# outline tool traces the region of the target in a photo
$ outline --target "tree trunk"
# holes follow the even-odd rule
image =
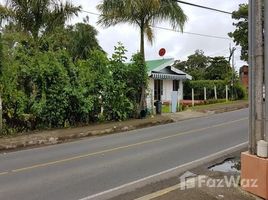
[[[143,58],[143,59],[145,63],[145,43],[144,38],[145,40],[144,33],[144,25],[145,24],[141,23],[140,30],[140,52]],[[146,87],[147,86],[143,85],[141,87],[141,92],[139,108],[139,113],[146,108]]]
[[[144,27],[143,23],[140,27],[140,52],[143,57],[143,58],[145,62],[145,46],[144,48],[145,44],[145,40],[144,31]]]

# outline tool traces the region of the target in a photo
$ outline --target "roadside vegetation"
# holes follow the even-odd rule
[[[247,98],[247,93],[246,89],[240,82],[239,77],[237,73],[231,66],[230,62],[226,58],[222,56],[218,56],[214,57],[206,56],[202,50],[196,50],[195,53],[189,56],[186,61],[176,61],[173,66],[189,74],[193,77],[193,80],[185,82],[184,87],[184,99],[192,99],[192,88],[195,92],[195,100],[204,100],[204,88],[206,88],[207,93],[207,99],[210,100],[215,98],[214,89],[215,85],[217,89],[217,95],[218,99],[225,99],[226,95],[226,84],[229,88],[228,93],[231,100],[238,100]]]
[[[99,121],[122,120],[136,116],[136,111],[140,100],[141,86],[147,84],[147,71],[141,54],[133,55],[131,64],[125,65],[126,59],[125,55],[126,51],[123,45],[119,43],[110,59],[100,46],[96,38],[97,30],[89,24],[87,17],[83,22],[67,26],[66,21],[78,13],[81,8],[73,6],[69,1],[65,4],[49,0],[35,1],[19,1],[13,0],[5,7],[0,8],[6,11],[6,15],[1,17],[3,23],[0,40],[0,61],[1,83],[0,92],[3,103],[3,134],[8,134],[38,129],[55,128],[76,126]]]
[[[140,52],[132,56],[130,64],[126,64],[129,59],[125,57],[126,49],[120,42],[115,48],[113,54],[110,59],[97,40],[98,31],[89,22],[88,16],[81,22],[67,26],[68,21],[79,14],[82,8],[74,5],[68,1],[63,2],[59,0],[8,0],[5,5],[0,5],[0,97],[3,107],[1,117],[3,117],[3,130],[0,135],[4,135],[32,130],[80,126],[92,123],[116,120],[117,121],[140,117],[141,110],[146,108],[145,102],[147,83],[147,69],[145,63],[145,53],[144,46],[146,37],[151,44],[154,40],[154,33],[152,27],[155,22],[168,21],[173,29],[183,31],[187,18],[180,6],[176,2],[159,0],[154,2],[140,0],[136,1],[124,0],[103,0],[97,8],[101,13],[98,23],[105,27],[114,26],[120,23],[126,23],[138,26],[140,30]],[[201,89],[204,85],[210,90],[214,83],[222,90],[225,84],[229,84],[234,74],[235,99],[241,99],[245,97],[244,91],[239,84],[237,75],[233,73],[229,63],[224,57],[206,57],[202,51],[198,50],[194,54],[189,56],[187,61],[177,61],[174,66],[193,76],[194,80],[185,84],[185,98],[189,97],[191,88],[196,88],[196,98],[202,98]],[[221,91],[218,97],[223,98]],[[208,99],[212,95],[208,91]]]
[[[169,21],[174,29],[182,30],[187,18],[181,8],[174,1],[156,1],[152,4],[144,1],[102,1],[98,8],[101,13],[99,23],[105,26],[112,26],[122,22],[133,24],[134,22],[140,27],[141,35],[141,42],[140,53],[135,54],[131,59],[131,64],[125,64],[128,59],[125,55],[127,51],[121,42],[115,47],[114,54],[109,58],[99,44],[97,38],[98,31],[90,25],[87,16],[82,22],[67,26],[68,21],[79,14],[82,8],[74,5],[68,1],[63,2],[59,0],[43,0],[39,1],[31,0],[8,0],[5,5],[0,5],[0,58],[0,91],[3,108],[3,130],[0,135],[4,135],[38,129],[58,128],[83,125],[98,122],[116,120],[124,120],[139,117],[140,112],[144,107],[145,93],[147,86],[147,69],[145,64],[144,45],[144,36],[146,35],[149,41],[153,41],[153,34],[150,24],[156,21]]]

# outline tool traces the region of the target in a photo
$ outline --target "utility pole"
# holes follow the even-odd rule
[[[255,50],[254,54],[255,66],[255,95],[256,117],[256,122],[255,133],[256,141],[258,141],[264,139],[264,135],[263,110],[264,112],[263,105],[263,98],[264,74],[264,52],[263,45],[264,47],[263,34],[263,11],[262,13],[263,7],[263,1],[259,0],[255,0],[255,7],[254,7],[256,19],[255,27],[252,27],[256,30],[255,37]]]
[[[264,19],[264,26],[265,32],[264,30],[265,38],[265,46],[264,56],[265,62],[265,139],[267,143],[268,141],[268,102],[267,98],[268,94],[268,1],[266,0],[265,0]]]
[[[256,148],[255,129],[255,64],[253,54],[254,56],[255,36],[255,29],[252,27],[255,27],[255,8],[254,10],[255,4],[255,0],[249,0],[249,25],[248,29],[249,51],[249,98],[249,108],[250,106],[249,113],[249,153],[252,154],[256,154]]]
[[[235,73],[234,75],[235,69],[235,63],[234,58],[236,57],[234,57],[236,49],[235,47],[231,47],[231,43],[229,49],[230,53],[229,60],[230,66],[232,67],[232,71],[231,86],[231,98],[234,99],[234,86],[233,88],[234,84],[234,77]]]
[[[249,131],[249,153],[256,155],[257,153],[257,142],[264,139],[264,103],[263,98],[264,76],[264,53],[263,28],[263,1],[259,0],[249,0],[249,51],[250,79],[249,81],[250,85],[249,96],[250,102]]]
[[[255,180],[258,182],[258,186],[246,186],[241,183],[241,187],[245,190],[264,199],[268,199],[268,195],[267,191],[268,185],[267,181],[268,179],[268,173],[267,169],[268,165],[268,139],[267,134],[268,104],[266,99],[264,107],[263,89],[265,85],[266,96],[267,98],[268,88],[268,29],[268,0],[249,0],[249,52],[250,92],[250,96],[249,137],[249,152],[245,152],[241,154],[241,180]],[[265,1],[265,16],[263,17],[263,5]],[[263,25],[263,19],[265,20],[265,28]],[[263,39],[263,38],[265,38],[265,44]],[[264,51],[264,47],[265,45],[265,54]],[[264,60],[265,62],[265,69],[264,66]]]

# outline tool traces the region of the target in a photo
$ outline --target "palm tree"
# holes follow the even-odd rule
[[[36,40],[39,38],[40,34],[49,32],[53,31],[54,27],[63,26],[68,19],[74,15],[77,15],[81,8],[80,6],[78,7],[73,6],[70,2],[63,3],[59,0],[7,0],[6,4],[6,8],[10,11],[9,16],[16,24],[22,28],[24,32],[30,33],[31,36]]]
[[[145,63],[145,48],[144,50],[145,34],[148,39],[152,44],[154,37],[152,26],[153,24],[163,21],[168,21],[171,25],[173,29],[178,29],[182,31],[187,18],[182,9],[175,0],[103,0],[97,7],[101,14],[98,23],[106,27],[112,26],[116,25],[120,23],[128,23],[132,25],[138,26],[140,29],[140,51]],[[146,103],[145,98],[145,91],[146,87],[144,84],[141,89],[141,95],[140,100],[139,111],[144,110]]]
[[[3,19],[4,20],[7,19],[8,15],[8,11],[5,7],[0,4],[0,28],[2,24]]]
[[[172,0],[110,0],[103,0],[97,7],[101,14],[98,23],[106,27],[113,26],[120,23],[127,23],[138,26],[140,29],[140,51],[145,60],[144,40],[146,34],[148,41],[152,43],[154,36],[152,26],[156,23],[163,21],[169,21],[173,29],[178,29],[182,31],[187,18],[183,11],[176,1]]]

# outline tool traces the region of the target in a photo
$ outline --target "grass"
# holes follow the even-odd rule
[[[192,108],[188,108],[193,110],[195,110],[193,111],[199,110],[215,108],[219,107],[219,108],[223,106],[223,107],[227,105],[236,105],[243,104],[248,102],[248,100],[239,100],[235,101],[230,101],[218,103],[213,104],[201,105],[196,106]]]
[[[170,113],[171,112],[170,107],[170,105],[162,105],[162,113]]]

